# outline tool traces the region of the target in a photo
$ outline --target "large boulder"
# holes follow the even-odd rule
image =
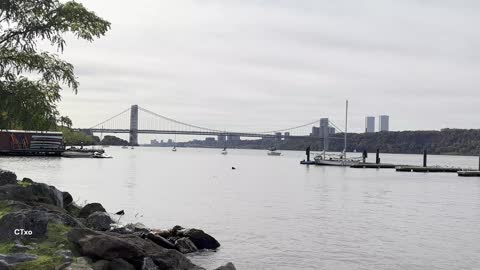
[[[110,262],[109,265],[109,269],[122,270],[135,270],[135,267],[126,261],[122,259],[118,258],[120,259],[115,259]]]
[[[170,270],[187,270],[202,269],[194,265],[194,264],[178,251],[163,248],[149,240],[143,239],[141,237],[131,234],[126,235],[109,232],[100,232],[87,229],[75,228],[70,231],[67,236],[70,241],[78,246],[79,251],[82,255],[105,260],[123,259],[131,263],[139,259],[137,258],[150,257],[155,264],[161,269]]]
[[[17,182],[17,178],[16,174],[10,171],[2,170],[0,168],[0,186],[12,184],[16,184]]]
[[[111,226],[114,222],[108,214],[104,212],[100,212],[98,211],[89,215],[86,220],[86,224],[89,228],[100,231],[105,231],[109,230]]]
[[[80,218],[87,218],[87,217],[95,212],[106,212],[105,208],[99,203],[90,203],[86,205],[80,210],[79,215]]]
[[[0,186],[0,198],[3,200],[9,200],[20,201],[29,204],[35,204],[39,203],[53,205],[58,207],[63,208],[63,195],[61,191],[52,186],[47,185],[42,183],[33,183],[29,185],[6,185]]]
[[[216,249],[220,247],[220,243],[214,238],[208,234],[201,230],[197,229],[187,229],[179,231],[178,231],[177,235],[181,237],[186,237],[192,241],[198,249],[212,249],[212,250]]]
[[[44,238],[47,233],[49,223],[53,223],[62,224],[73,227],[84,227],[78,220],[63,212],[44,208],[40,206],[38,207],[32,207],[24,205],[23,204],[9,201],[9,205],[15,209],[3,216],[0,220],[0,242],[11,241],[22,239],[37,239]],[[22,229],[27,231],[31,231],[31,234],[18,235],[23,232],[14,230],[16,229]]]

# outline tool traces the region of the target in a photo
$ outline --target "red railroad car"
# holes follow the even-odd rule
[[[9,155],[60,155],[65,149],[63,134],[62,132],[32,131],[16,130],[0,130],[0,154]]]

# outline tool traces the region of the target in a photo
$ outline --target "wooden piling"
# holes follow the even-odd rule
[[[379,153],[381,153],[379,151],[381,150],[377,149],[376,150],[376,164],[380,164],[380,157]]]
[[[425,149],[423,153],[423,167],[427,167],[427,150]]]

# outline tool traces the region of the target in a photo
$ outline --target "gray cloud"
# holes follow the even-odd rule
[[[76,96],[66,90],[60,107],[63,113],[71,116],[77,126],[88,126],[135,103],[156,112],[184,121],[221,129],[272,129],[299,124],[327,116],[339,124],[343,122],[343,105],[346,98],[351,100],[351,130],[362,131],[364,115],[390,114],[392,129],[437,129],[445,127],[479,127],[480,121],[475,116],[480,110],[474,103],[480,96],[477,90],[480,80],[478,73],[480,65],[480,36],[476,27],[480,22],[478,1],[390,1],[384,0],[354,1],[216,0],[194,1],[189,0],[137,1],[134,6],[130,1],[103,1],[83,0],[85,5],[112,22],[112,29],[107,36],[91,44],[71,38],[64,56],[75,65],[81,84],[80,92]]]

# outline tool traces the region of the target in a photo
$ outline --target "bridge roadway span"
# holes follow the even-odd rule
[[[136,133],[141,134],[166,134],[189,135],[217,136],[231,136],[250,137],[273,138],[290,138],[294,139],[307,138],[313,138],[310,136],[297,136],[291,135],[285,136],[284,134],[280,135],[270,134],[252,133],[236,132],[228,132],[206,131],[186,131],[164,130],[139,130],[141,129],[135,131]],[[88,130],[94,133],[130,133],[133,131],[129,129],[97,129],[76,129],[79,130]]]

